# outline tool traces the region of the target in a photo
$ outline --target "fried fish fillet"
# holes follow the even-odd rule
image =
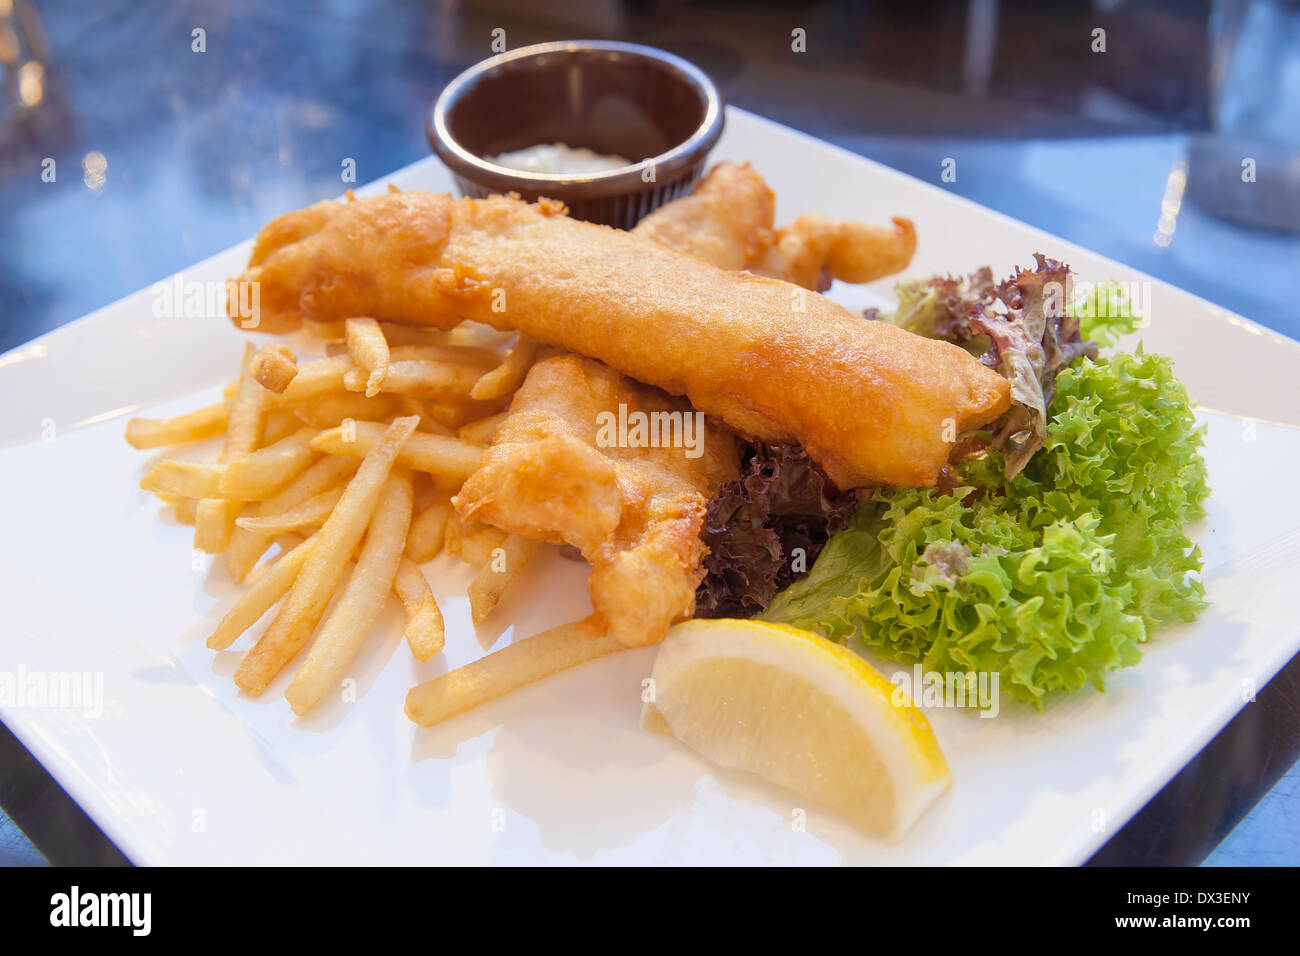
[[[239,281],[259,283],[261,331],[294,329],[304,319],[327,321],[361,315],[446,329],[467,317],[502,329],[519,329],[536,340],[600,360],[636,380],[688,397],[694,408],[723,421],[747,437],[774,443],[798,440],[841,489],[868,485],[933,486],[961,434],[994,421],[1009,405],[1009,383],[958,347],[857,316],[832,301],[790,283],[724,269],[629,233],[570,219],[561,204],[545,200],[532,205],[506,195],[477,200],[425,193],[401,193],[342,203],[321,203],[272,222],[258,238],[251,265]]]
[[[721,268],[734,271],[749,270],[762,259],[775,240],[774,229],[775,197],[763,178],[749,166],[723,162],[715,165],[688,195],[666,204],[643,218],[632,230],[635,235],[653,240],[670,248],[697,256]]]
[[[849,221],[835,221],[819,215],[807,215],[776,231],[775,240],[752,270],[770,277],[783,279],[806,288],[825,291],[835,279],[854,284],[868,282],[901,272],[911,261],[917,242],[914,224],[906,218],[894,217],[892,228]]]
[[[785,227],[774,229],[774,196],[765,181],[749,164],[718,163],[689,195],[667,204],[645,217],[633,230],[635,234],[699,257],[727,270],[746,270],[823,292],[836,279],[851,283],[864,283],[897,273],[907,267],[916,249],[916,234],[912,221],[895,216],[893,228],[807,215]]]
[[[707,550],[700,536],[708,500],[737,473],[738,448],[734,435],[677,399],[626,378],[601,363],[568,353],[538,361],[529,371],[478,470],[468,478],[452,503],[465,521],[481,521],[517,535],[575,546],[593,566],[588,588],[594,608],[613,636],[630,647],[661,641],[670,625],[693,615],[695,591],[704,574],[702,560]]]

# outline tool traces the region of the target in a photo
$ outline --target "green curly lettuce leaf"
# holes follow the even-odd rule
[[[1203,515],[1208,489],[1200,447],[1204,439],[1186,392],[1168,359],[1139,350],[1064,369],[1057,380],[1045,447],[1011,480],[998,452],[967,464],[961,487],[946,495],[926,489],[895,489],[859,506],[850,527],[830,539],[810,573],[776,596],[762,618],[811,629],[838,641],[856,640],[885,657],[939,671],[998,671],[1004,691],[1039,708],[1051,694],[1091,685],[1103,690],[1106,674],[1139,661],[1140,646],[1159,625],[1193,619],[1204,606],[1200,555],[1185,534],[1185,525]]]
[[[1083,339],[1093,341],[1100,348],[1104,349],[1112,347],[1118,338],[1136,331],[1141,325],[1143,320],[1130,301],[1124,286],[1117,282],[1102,282],[1093,287],[1091,293],[1067,304],[1064,310],[1066,315],[1078,319],[1080,332]]]

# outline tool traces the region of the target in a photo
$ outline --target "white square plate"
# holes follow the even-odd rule
[[[166,415],[213,400],[236,364],[244,338],[225,318],[156,318],[148,288],[0,358],[0,609],[0,669],[14,680],[83,673],[103,682],[102,709],[5,700],[2,719],[130,858],[137,863],[1076,863],[1085,859],[1191,757],[1298,649],[1293,582],[1300,576],[1300,504],[1291,481],[1300,453],[1300,345],[1153,279],[1147,348],[1171,354],[1192,394],[1203,403],[1213,495],[1200,528],[1211,608],[1197,623],[1158,634],[1140,666],[1115,675],[1107,693],[1081,692],[1039,714],[1005,704],[996,720],[948,709],[928,714],[953,768],[954,786],[902,842],[883,846],[830,816],[810,810],[805,832],[791,825],[796,798],[744,776],[717,770],[671,740],[638,730],[640,682],[651,666],[654,649],[624,653],[583,666],[431,730],[419,730],[401,714],[405,692],[414,684],[479,656],[494,637],[496,646],[587,612],[583,569],[552,554],[534,563],[493,619],[500,623],[474,634],[463,595],[468,574],[445,557],[427,567],[448,619],[447,654],[421,666],[401,647],[399,617],[389,613],[358,664],[358,699],[296,721],[282,696],[288,672],[259,700],[241,698],[230,679],[237,652],[209,653],[201,643],[236,593],[219,560],[211,570],[191,553],[190,534],[137,485],[151,454],[132,451],[121,438],[126,414]],[[896,213],[915,219],[921,243],[909,275],[967,271],[988,263],[1000,277],[1037,250],[1068,261],[1084,279],[1148,280],[1132,270],[876,164],[736,109],[714,157],[754,161],[779,196],[780,222],[811,211],[878,222]],[[451,190],[447,171],[431,158],[388,177],[403,189]],[[247,243],[184,271],[185,280],[222,280],[242,271]],[[837,288],[833,294],[850,307],[889,303],[890,280],[865,289]]]

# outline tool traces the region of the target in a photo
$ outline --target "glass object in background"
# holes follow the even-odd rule
[[[1212,214],[1243,225],[1300,233],[1300,0],[1221,0],[1215,4],[1210,25],[1214,50],[1211,80],[1213,133],[1194,139],[1188,148],[1187,196]]]

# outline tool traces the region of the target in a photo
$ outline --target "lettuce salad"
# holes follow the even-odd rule
[[[1107,673],[1138,662],[1143,644],[1163,625],[1191,620],[1205,607],[1200,555],[1185,533],[1186,525],[1202,516],[1209,491],[1193,405],[1167,358],[1143,351],[1098,354],[1138,324],[1132,314],[1107,315],[1113,290],[1101,285],[1086,309],[1058,311],[1059,321],[1041,322],[1041,301],[1032,300],[1043,274],[1062,275],[1060,264],[1039,257],[1037,271],[1019,273],[997,290],[985,275],[910,284],[900,290],[900,310],[888,320],[964,345],[1012,379],[1016,401],[1006,421],[973,438],[978,454],[960,465],[939,489],[882,489],[857,507],[847,528],[831,535],[808,573],[778,592],[759,617],[811,629],[839,642],[856,641],[883,657],[937,671],[998,671],[1004,693],[1040,708],[1049,696],[1090,684],[1102,690]],[[996,347],[1018,337],[1023,345],[1026,327],[1045,344],[1039,348]],[[1038,385],[1025,373],[1032,366]]]

